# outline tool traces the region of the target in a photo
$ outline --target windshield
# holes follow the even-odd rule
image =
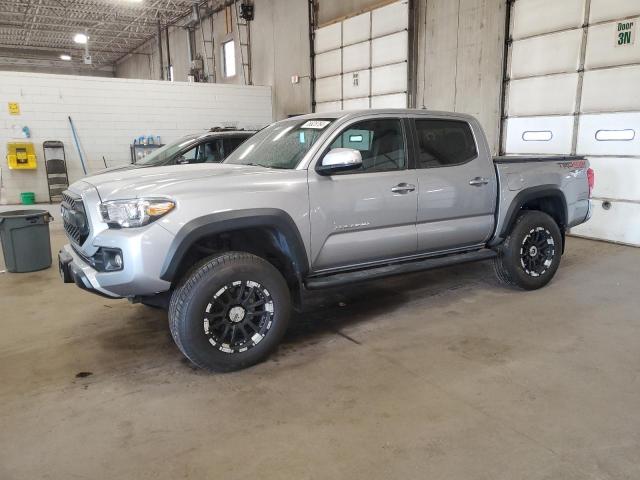
[[[274,124],[262,130],[246,141],[223,162],[230,164],[255,165],[269,168],[294,169],[328,126],[332,123],[334,119],[299,120],[291,119]]]
[[[190,135],[181,138],[176,141],[159,148],[136,162],[136,165],[145,166],[158,166],[163,165],[170,161],[177,153],[192,144],[198,137],[194,135]]]

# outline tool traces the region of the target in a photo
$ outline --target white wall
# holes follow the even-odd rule
[[[486,133],[493,153],[497,154],[499,149],[500,110],[502,89],[506,7],[506,0],[419,0],[418,5],[417,85],[416,106],[436,110],[445,110],[471,114],[478,118]]]
[[[254,87],[230,85],[171,82],[9,72],[0,72],[0,148],[6,151],[6,143],[12,140],[33,142],[36,147],[38,162],[38,170],[9,170],[4,154],[0,166],[1,170],[0,203],[18,203],[21,191],[34,191],[38,201],[49,201],[42,148],[42,142],[46,140],[62,140],[65,145],[70,182],[81,178],[83,173],[67,117],[72,116],[88,165],[89,174],[105,167],[101,157],[106,156],[109,167],[130,162],[129,145],[137,135],[160,135],[164,144],[183,135],[230,123],[246,128],[258,128],[272,122],[271,88],[267,87]],[[19,102],[21,110],[20,116],[8,115],[7,102]],[[20,137],[21,126],[28,126],[33,138],[26,140]]]

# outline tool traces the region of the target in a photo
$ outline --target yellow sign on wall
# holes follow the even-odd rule
[[[9,114],[14,115],[19,115],[20,113],[20,108],[19,103],[15,102],[8,102],[8,108]]]

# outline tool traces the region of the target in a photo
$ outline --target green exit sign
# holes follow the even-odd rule
[[[616,46],[622,46],[633,45],[635,41],[636,20],[629,20],[627,21],[617,22],[616,33]]]

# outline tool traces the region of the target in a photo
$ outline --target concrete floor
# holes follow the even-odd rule
[[[60,282],[55,269],[29,274],[0,273],[0,479],[219,479],[392,478],[465,479],[640,479],[640,249],[570,238],[557,278],[547,288],[534,292],[509,291],[496,283],[489,264],[474,264],[316,294],[310,298],[309,313],[298,316],[283,345],[269,361],[248,370],[224,376],[192,370],[173,345],[163,312],[121,301],[109,301]],[[53,251],[64,242],[58,221],[54,223]]]

